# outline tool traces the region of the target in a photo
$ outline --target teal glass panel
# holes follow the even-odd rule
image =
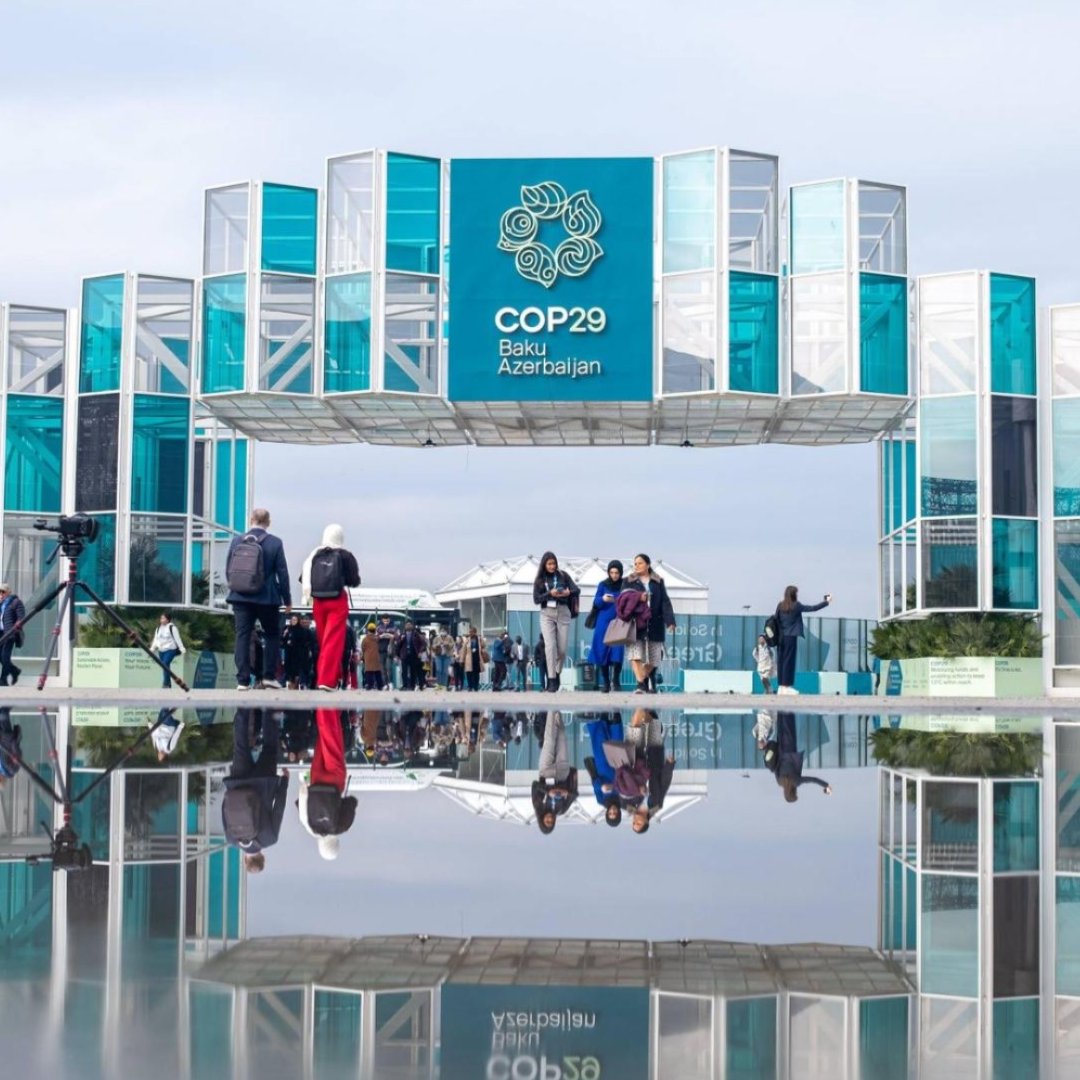
[[[225,897],[223,876],[225,872],[225,862],[226,852],[233,849],[229,848],[224,851],[217,851],[210,854],[207,862],[208,890],[208,898],[206,919],[207,933],[210,939],[221,939],[224,932],[224,907]]]
[[[203,288],[203,356],[202,387],[203,393],[211,393],[243,390],[245,385],[244,357],[245,353],[247,284],[245,274],[205,280]]]
[[[249,445],[248,440],[239,438],[234,443],[235,472],[232,523],[233,528],[239,530],[245,529],[248,523],[247,494],[248,456]]]
[[[978,882],[977,878],[934,874],[925,874],[922,881],[921,947],[922,951],[922,992],[963,997],[975,997],[978,993],[979,959],[978,954]]]
[[[45,862],[35,864],[7,862],[0,864],[0,940],[3,944],[3,967],[5,980],[14,980],[34,974],[47,978],[52,946],[52,915],[53,873],[50,865]]]
[[[1036,391],[1036,308],[1034,279],[1006,275],[990,274],[991,367],[991,390],[996,393],[1034,395]]]
[[[342,277],[328,278],[325,283],[324,392],[341,392],[371,390],[371,275],[366,272]]]
[[[859,279],[860,315],[860,387],[863,392],[906,396],[908,392],[907,279],[863,272]]]
[[[716,154],[713,149],[671,156],[663,159],[663,273],[714,269],[716,265],[717,223],[717,193]]]
[[[215,491],[213,520],[217,524],[228,527],[230,523],[230,510],[232,494],[232,441],[222,440],[216,444],[215,463]]]
[[[1039,1043],[1039,999],[1020,999],[1016,1000],[1000,1000],[993,1003],[992,1025],[993,1029],[993,1080],[1015,1080],[1020,1077],[1038,1077],[1040,1062]]]
[[[336,1076],[357,1075],[360,1064],[362,996],[358,993],[317,989],[314,993],[313,1042],[315,1074]]]
[[[916,508],[916,444],[914,440],[902,440],[886,439],[881,442],[882,458],[883,525],[882,536],[888,535],[914,519]]]
[[[131,520],[131,539],[129,551],[129,601],[135,603],[177,604],[184,601],[183,579],[186,538],[185,523],[183,517],[161,517],[143,514],[133,514]]]
[[[1053,471],[1054,515],[1080,517],[1080,398],[1054,400],[1053,405]]]
[[[82,290],[79,393],[119,390],[124,296],[124,275],[85,279]]]
[[[228,940],[234,941],[240,938],[239,922],[242,891],[240,879],[241,869],[241,853],[236,847],[229,847],[225,853],[226,865],[228,902],[227,906],[225,927]]]
[[[1037,402],[1034,398],[995,394],[991,396],[991,512],[997,516],[1038,517],[1038,431]]]
[[[267,183],[262,185],[262,204],[261,267],[265,271],[313,275],[316,271],[318,192],[314,189]]]
[[[940,517],[977,513],[976,399],[973,394],[938,398],[925,398],[920,401],[919,434],[921,453],[921,499],[923,516]]]
[[[388,153],[387,159],[386,236],[386,266],[388,270],[409,271],[435,275],[439,273],[440,255],[440,185],[441,163],[437,160],[393,153]]]
[[[1054,610],[1055,618],[1056,660],[1058,664],[1080,665],[1080,520],[1074,519],[1054,522],[1054,568],[1055,590]]]
[[[41,513],[58,513],[61,508],[61,481],[64,401],[60,398],[10,394],[7,398],[7,418],[5,460],[4,510]]]
[[[917,877],[916,872],[913,868],[905,866],[904,871],[906,882],[906,892],[905,945],[908,951],[914,951],[917,947]]]
[[[840,180],[791,188],[791,274],[800,274],[843,269],[845,264],[845,183]]]
[[[859,1002],[859,1075],[876,1080],[905,1080],[908,1076],[909,1015],[909,999],[904,997],[863,1000]]]
[[[185,398],[135,394],[133,407],[132,444],[131,510],[169,513],[186,513],[190,404]]]
[[[933,609],[976,608],[979,602],[978,533],[977,518],[938,518],[922,521],[921,540],[923,551],[923,607]]]
[[[994,608],[1025,610],[1035,609],[1039,606],[1038,587],[1038,522],[1031,520],[994,518],[992,525],[993,601]]]
[[[1058,876],[1056,883],[1056,991],[1059,995],[1080,997],[1080,877]]]
[[[729,384],[732,391],[771,394],[778,393],[779,324],[778,305],[778,280],[772,276],[733,271],[730,275],[729,296]]]
[[[135,977],[168,971],[170,965],[175,969],[180,929],[180,866],[176,864],[127,865],[123,869],[122,956],[122,971],[126,976]]]
[[[729,1000],[726,1005],[727,1036],[725,1076],[730,1080],[774,1080],[777,1074],[776,1048],[777,1040],[777,1001],[775,997],[753,999]]]
[[[191,1075],[207,1080],[231,1080],[235,1075],[233,1064],[233,1003],[235,992],[233,988],[195,982],[190,982],[188,986],[190,1013],[190,1049]]]
[[[994,824],[994,872],[1037,870],[1039,866],[1039,799],[1038,784],[1028,781],[995,782],[993,802]]]
[[[81,578],[104,600],[111,601],[115,600],[116,514],[93,514],[99,525],[99,532],[95,541],[88,546],[80,560],[79,567]]]

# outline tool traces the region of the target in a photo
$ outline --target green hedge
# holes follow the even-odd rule
[[[870,653],[882,660],[965,656],[1042,657],[1043,637],[1037,616],[994,613],[940,614],[917,619],[899,620],[880,624],[871,632]]]

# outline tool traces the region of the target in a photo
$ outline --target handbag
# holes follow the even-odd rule
[[[637,625],[635,620],[626,620],[616,617],[609,624],[604,634],[604,644],[611,646],[620,646],[637,643]]]
[[[598,608],[594,605],[590,611],[584,622],[585,629],[594,629],[596,625],[597,619]]]

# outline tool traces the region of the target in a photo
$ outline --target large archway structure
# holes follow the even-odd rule
[[[78,312],[4,305],[4,576],[27,595],[41,575],[42,541],[29,525],[36,514],[79,509],[103,515],[105,529],[88,576],[118,601],[156,603],[219,603],[223,552],[231,530],[243,527],[252,468],[250,442],[365,442],[406,446],[597,446],[879,443],[881,617],[892,618],[939,610],[1042,612],[1057,686],[1080,685],[1080,304],[1052,309],[1039,323],[1034,278],[978,270],[909,278],[906,192],[903,186],[845,178],[780,187],[779,162],[771,155],[712,147],[654,158],[452,159],[374,150],[329,158],[323,189],[265,182],[233,184],[206,191],[202,275],[186,280],[133,273],[86,277]]]

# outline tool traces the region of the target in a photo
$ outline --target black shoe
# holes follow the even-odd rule
[[[12,674],[9,685],[13,686],[17,683],[21,673],[21,668],[12,665]]]
[[[595,781],[598,776],[595,759],[592,756],[584,758],[583,764],[591,780]]]
[[[604,683],[601,688],[601,692],[606,694],[611,692],[611,687],[609,683]]]
[[[545,688],[546,692],[555,692],[558,688],[556,678],[548,677]]]
[[[555,676],[555,690],[561,689],[561,672]]]

